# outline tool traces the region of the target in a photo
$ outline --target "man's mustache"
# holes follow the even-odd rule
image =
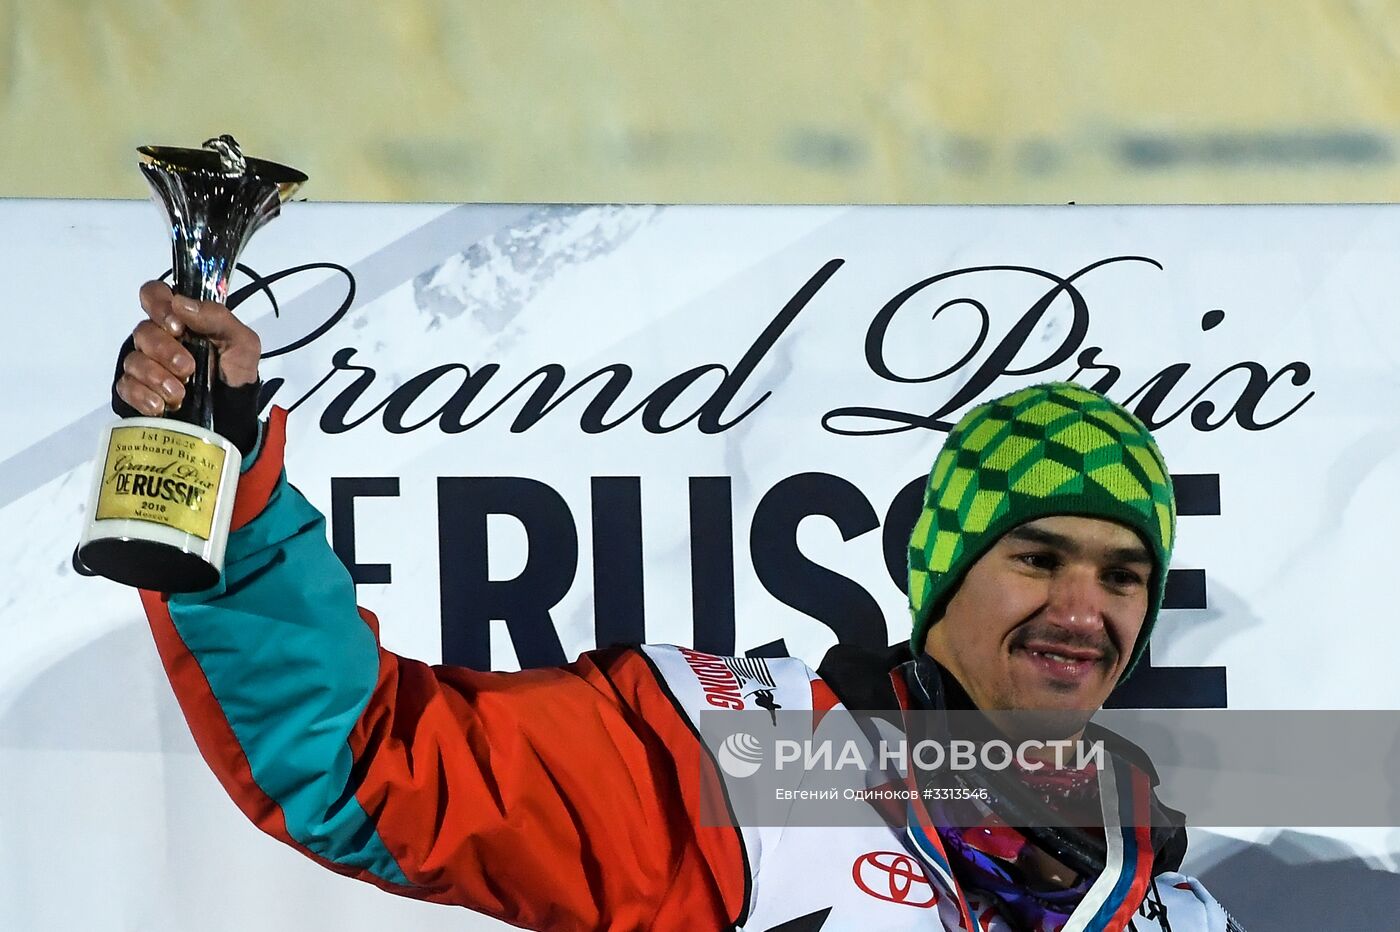
[[[1107,634],[1096,636],[1067,630],[1055,624],[1041,621],[1030,620],[1025,622],[1014,631],[1011,641],[1011,647],[1024,649],[1029,644],[1036,643],[1038,649],[1052,651],[1056,648],[1093,651],[1101,656],[1102,661],[1111,665],[1118,659],[1119,650]]]

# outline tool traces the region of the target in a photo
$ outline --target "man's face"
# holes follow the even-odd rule
[[[1008,532],[970,568],[939,621],[931,627],[924,649],[959,681],[979,710],[1098,710],[1124,670],[1147,613],[1152,556],[1135,532],[1122,525],[1093,517],[1052,517],[1033,520]]]

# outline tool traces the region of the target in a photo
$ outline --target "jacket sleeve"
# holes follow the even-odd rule
[[[141,593],[162,661],[201,753],[235,802],[258,827],[328,867],[396,893],[469,907],[515,924],[546,929],[723,928],[741,920],[749,882],[742,844],[735,828],[705,826],[701,808],[719,792],[712,761],[639,650],[595,651],[564,667],[505,674],[432,666],[397,656],[379,646],[375,617],[356,608],[353,583],[326,541],[323,517],[286,481],[282,468],[285,412],[274,410],[253,463],[240,480],[223,580],[213,589],[185,596]]]

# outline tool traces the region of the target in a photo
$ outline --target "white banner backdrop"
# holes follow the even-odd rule
[[[1182,519],[1168,606],[1126,704],[1274,709],[1400,709],[1394,527],[1399,527],[1400,209],[1385,207],[982,208],[373,206],[295,204],[255,238],[243,261],[266,285],[243,293],[239,313],[262,334],[275,403],[289,408],[288,477],[332,518],[332,534],[390,648],[419,658],[504,667],[568,660],[596,644],[645,639],[729,652],[788,653],[815,665],[834,642],[896,642],[909,628],[898,572],[917,487],[951,422],[974,402],[1034,381],[1073,377],[1133,406],[1154,428],[1182,493]],[[0,927],[32,929],[496,929],[465,911],[405,901],[323,871],[247,825],[202,765],[166,684],[134,593],[70,568],[117,348],[140,316],[135,290],[168,266],[168,246],[154,207],[138,202],[0,201],[0,268],[9,338],[0,342],[0,567]],[[1260,928],[1325,928],[1337,902],[1395,903],[1400,830],[1377,828],[1327,831],[1194,830],[1187,863],[1241,919]],[[484,512],[484,540],[461,530]]]

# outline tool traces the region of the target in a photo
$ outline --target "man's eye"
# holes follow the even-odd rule
[[[1058,567],[1060,560],[1053,554],[1040,552],[1020,554],[1018,560],[1030,567],[1042,570],[1052,570]]]
[[[1142,576],[1136,572],[1129,570],[1118,569],[1108,571],[1105,575],[1105,580],[1111,585],[1118,588],[1129,588],[1145,584]]]

